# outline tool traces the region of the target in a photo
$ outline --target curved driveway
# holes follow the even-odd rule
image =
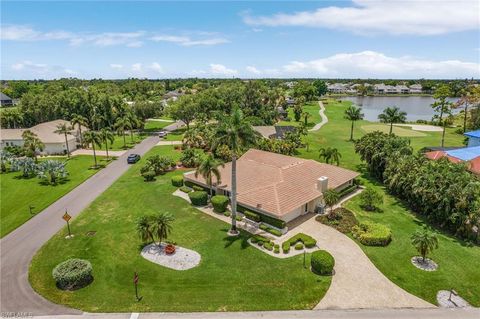
[[[127,170],[129,166],[126,162],[126,157],[131,153],[144,154],[157,144],[160,139],[156,136],[151,136],[146,139],[124,154],[97,173],[18,228],[0,240],[1,255],[0,260],[1,269],[0,294],[0,305],[2,313],[30,313],[34,315],[81,314],[80,311],[52,303],[39,295],[33,290],[28,281],[28,269],[32,258],[40,247],[66,225],[61,217],[67,208],[71,217],[75,217]],[[175,130],[183,123],[174,123],[164,129]]]

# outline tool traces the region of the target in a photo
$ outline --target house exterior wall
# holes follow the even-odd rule
[[[45,145],[44,149],[41,153],[41,154],[50,155],[56,155],[60,154],[62,155],[66,153],[66,144],[64,143],[47,143],[43,144]],[[3,140],[0,146],[1,149],[8,146],[15,146],[22,147],[24,143],[23,140]],[[76,149],[77,149],[77,144],[75,139],[70,139],[68,142],[70,152],[71,152]]]
[[[4,147],[11,146],[15,146],[22,147],[23,145],[23,140],[2,140],[1,145],[0,143],[0,148],[3,149]]]

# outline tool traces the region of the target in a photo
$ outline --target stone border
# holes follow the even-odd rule
[[[415,267],[424,271],[426,271],[430,272],[435,271],[438,269],[438,265],[432,260],[428,258],[425,258],[425,262],[423,262],[423,258],[420,256],[415,256],[411,258],[411,262]]]
[[[442,290],[438,291],[437,296],[436,296],[439,307],[446,308],[470,308],[471,306],[468,302],[461,297],[453,290]]]
[[[166,244],[162,243],[160,247],[155,243],[147,245],[142,249],[141,254],[142,257],[149,261],[165,267],[176,270],[187,270],[198,266],[201,260],[201,256],[198,252],[179,246],[175,246],[175,252],[169,256],[165,252],[165,248]]]

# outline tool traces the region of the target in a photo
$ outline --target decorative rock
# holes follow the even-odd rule
[[[426,257],[424,262],[423,259],[421,256],[415,256],[411,258],[411,261],[414,266],[422,270],[427,271],[436,271],[438,267],[438,265],[432,260]]]
[[[162,244],[160,247],[156,244],[153,243],[146,246],[142,249],[141,255],[146,259],[152,262],[174,270],[185,270],[193,268],[199,265],[201,259],[201,255],[194,251],[179,246],[175,246],[175,253],[170,255],[166,254],[165,249],[166,245]]]
[[[437,301],[440,307],[449,308],[466,308],[471,307],[469,303],[462,298],[453,291],[445,290],[440,290],[437,294]]]

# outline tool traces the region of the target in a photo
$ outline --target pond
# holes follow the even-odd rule
[[[425,96],[364,96],[366,97],[358,96],[346,96],[339,99],[349,101],[356,105],[362,107],[366,120],[373,121],[378,121],[378,115],[387,107],[397,106],[403,111],[407,112],[407,121],[427,120],[431,120],[434,114],[434,111],[431,106],[434,101],[433,97]],[[456,102],[459,98],[449,98],[449,101]],[[459,112],[461,109],[455,109],[454,113]]]

